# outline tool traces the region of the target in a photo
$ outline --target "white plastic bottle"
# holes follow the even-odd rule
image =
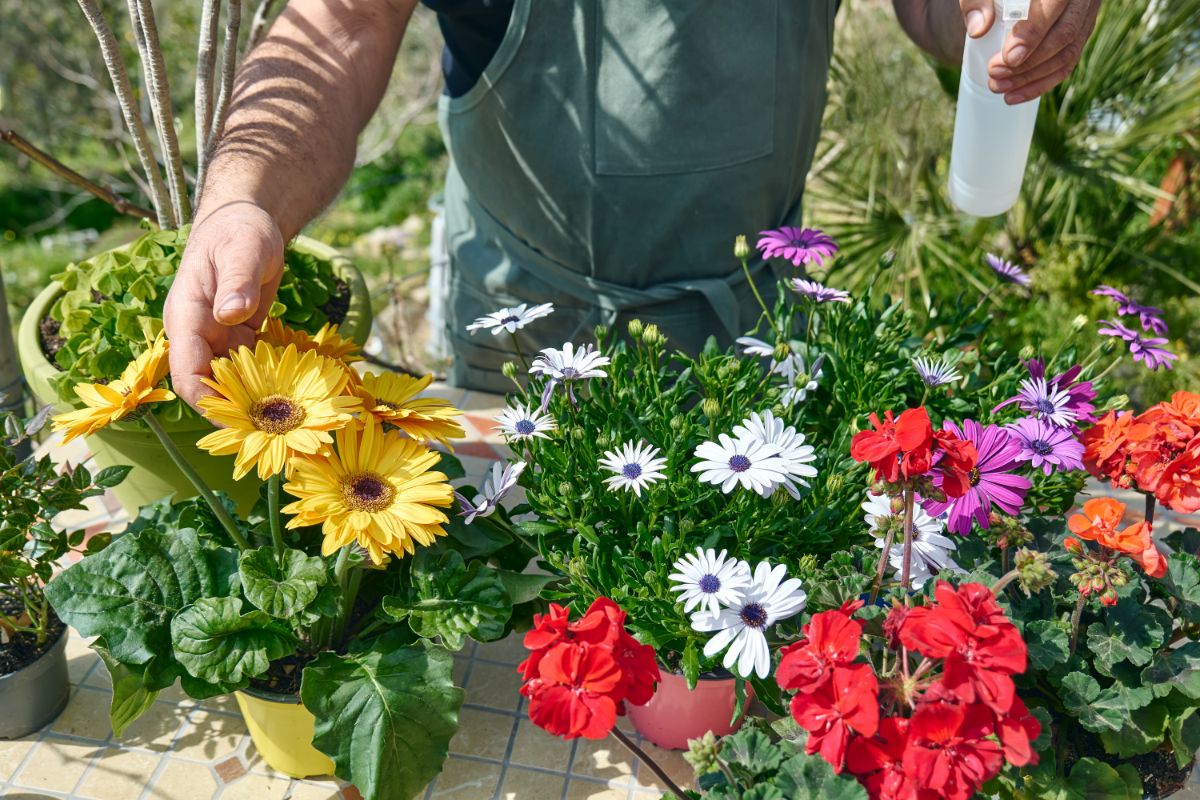
[[[1036,119],[1040,98],[1015,105],[1007,105],[1002,94],[993,93],[988,87],[987,64],[1002,48],[1012,25],[1028,16],[1029,0],[995,0],[996,18],[988,32],[978,39],[966,38],[952,146],[948,186],[950,199],[962,212],[980,217],[994,216],[1005,212],[1014,205],[1020,192]]]

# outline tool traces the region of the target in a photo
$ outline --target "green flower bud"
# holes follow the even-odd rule
[[[685,537],[695,529],[695,522],[690,518],[685,518],[679,522],[678,529],[680,537]]]
[[[648,346],[657,346],[666,343],[666,337],[660,331],[656,324],[650,324],[645,327],[643,338]]]
[[[644,328],[644,324],[638,319],[634,319],[629,321],[627,329],[631,338],[635,339],[639,339],[643,336]]]
[[[702,412],[707,418],[712,419],[717,418],[721,411],[721,404],[716,398],[708,397],[703,400],[701,406]]]
[[[771,494],[770,499],[771,503],[776,506],[779,507],[789,504],[793,499],[790,493],[785,490],[776,490]]]
[[[1087,326],[1090,321],[1088,317],[1083,314],[1078,314],[1072,321],[1071,326],[1073,330],[1077,332],[1080,331]]]
[[[518,369],[516,363],[509,361],[503,363],[501,370],[504,376],[510,379],[514,379],[518,373]]]
[[[669,426],[672,431],[678,433],[684,426],[685,422],[683,416],[673,416],[669,422]]]
[[[719,750],[719,743],[712,731],[707,731],[702,738],[688,740],[688,752],[682,756],[693,768],[698,775],[716,772],[720,769],[717,758]]]
[[[785,361],[791,355],[791,348],[789,344],[781,341],[774,346],[773,355],[774,360],[781,362]],[[798,380],[798,384],[803,385]]]
[[[747,238],[744,234],[736,235],[733,252],[736,259],[741,260],[745,260],[751,255],[751,250]]]
[[[571,430],[571,436],[574,441],[578,443],[584,442],[587,438],[587,432],[582,428],[576,427]]]
[[[597,447],[601,449],[609,449],[612,445],[612,441],[606,434],[602,434],[597,438],[596,443]]]
[[[878,269],[885,270],[891,268],[894,264],[897,255],[895,249],[889,249],[880,256],[878,263]]]
[[[573,495],[574,491],[572,484],[564,481],[559,484],[558,489],[559,495],[563,497],[569,497]]]
[[[843,474],[839,473],[831,473],[827,479],[826,484],[827,491],[831,494],[837,494],[845,487],[845,478]]]
[[[1014,554],[1014,565],[1018,573],[1018,580],[1022,589],[1029,596],[1052,586],[1058,577],[1051,567],[1045,554],[1026,548],[1020,548]]]
[[[608,334],[608,326],[601,324],[594,327],[594,334],[597,341],[600,342],[606,338]]]
[[[1032,345],[1025,345],[1019,352],[1019,357],[1023,360],[1027,361],[1031,359],[1035,356],[1036,352]]]
[[[727,381],[734,376],[738,369],[738,365],[730,361],[722,364],[717,371],[718,380]]]

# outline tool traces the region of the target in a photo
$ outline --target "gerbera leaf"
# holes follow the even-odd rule
[[[271,661],[289,654],[297,644],[291,630],[276,622],[265,612],[257,609],[242,613],[242,599],[234,597],[206,597],[198,600],[175,616],[171,623],[171,639],[176,660],[193,676],[208,683],[236,683],[265,673]]]
[[[336,775],[356,785],[364,796],[382,800],[405,800],[417,796],[440,771],[457,726],[463,691],[454,687],[451,672],[453,660],[448,652],[426,641],[408,644],[402,631],[392,631],[343,656],[326,651],[304,669],[301,693],[302,702],[316,717],[314,744],[334,760]]]
[[[110,708],[110,721],[115,735],[119,737],[129,725],[152,706],[159,692],[146,686],[146,666],[132,666],[121,663],[112,657],[102,638],[96,640],[92,645],[92,649],[97,653],[108,672],[112,687],[112,698]]]
[[[440,637],[447,648],[454,650],[462,649],[467,635],[479,641],[492,641],[503,636],[512,613],[512,601],[499,574],[478,560],[466,565],[458,552],[450,551],[437,555],[430,551],[422,551],[414,560],[411,573],[412,586],[404,596],[388,596],[383,599],[383,611],[397,619],[407,618],[414,633],[425,638]]]
[[[557,580],[556,576],[517,573],[505,570],[501,570],[497,573],[507,592],[511,603],[515,605],[533,601],[539,597],[544,587]]]
[[[239,557],[239,573],[246,598],[255,606],[275,618],[286,619],[296,616],[311,604],[329,579],[323,559],[292,549],[285,550],[281,561],[270,546],[255,550],[242,552]]]

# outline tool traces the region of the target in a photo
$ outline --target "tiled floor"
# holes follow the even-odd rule
[[[339,780],[294,780],[273,771],[259,758],[232,697],[196,702],[175,688],[162,693],[154,706],[116,741],[107,720],[111,695],[106,671],[81,637],[71,636],[67,649],[73,695],[64,713],[42,732],[21,741],[0,741],[0,796],[9,800],[40,798],[86,798],[93,800],[351,800],[360,796],[356,790]],[[468,646],[456,659],[456,682],[466,690],[466,699],[443,773],[426,789],[425,800],[653,800],[664,790],[651,773],[630,757],[616,740],[563,742],[533,726],[528,720],[515,666],[524,656],[518,636],[500,642]],[[505,452],[491,421],[503,404],[499,397],[434,385],[429,393],[447,398],[465,411],[468,440],[455,446],[472,484]],[[111,497],[91,499],[87,512],[73,512],[64,523],[94,531],[123,526],[125,516]],[[693,772],[680,755],[640,743],[682,785],[690,784]],[[56,457],[76,464],[88,456],[81,445],[53,448]],[[634,733],[623,719],[621,729]]]

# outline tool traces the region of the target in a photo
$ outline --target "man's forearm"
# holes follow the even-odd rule
[[[894,9],[901,26],[915,43],[941,63],[948,65],[957,65],[961,63],[966,31],[959,0],[893,0]]]
[[[196,220],[230,203],[251,202],[265,209],[275,220],[285,240],[292,238],[335,197],[352,169],[357,137],[372,115],[385,90],[405,28],[417,0],[292,0],[261,44],[255,47],[239,71],[226,127],[209,167]]]

